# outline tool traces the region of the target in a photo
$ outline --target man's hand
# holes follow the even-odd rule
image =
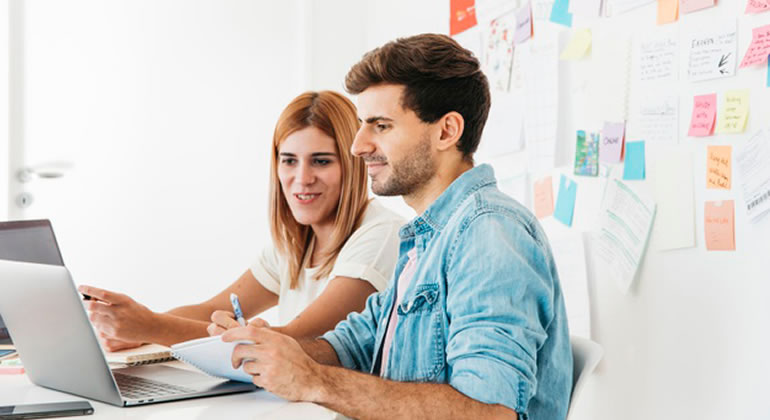
[[[155,314],[145,306],[138,303],[126,295],[88,286],[79,286],[78,291],[92,298],[84,304],[89,313],[89,318],[94,326],[105,349],[109,351],[115,351],[139,346],[147,340],[148,332],[153,329],[155,322],[154,318]]]
[[[321,366],[312,359],[302,348],[296,340],[288,336],[261,326],[264,322],[258,319],[256,323],[251,323],[247,326],[228,330],[222,336],[223,341],[228,342],[245,340],[255,344],[240,344],[236,346],[232,356],[233,367],[243,366],[243,370],[253,376],[253,383],[283,398],[294,401],[319,401],[320,382],[319,384]]]

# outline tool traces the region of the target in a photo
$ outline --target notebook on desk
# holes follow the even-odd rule
[[[244,372],[242,368],[234,369],[231,363],[231,359],[233,351],[236,345],[242,343],[248,344],[248,342],[233,342],[227,343],[222,341],[220,336],[209,337],[191,340],[173,345],[171,348],[173,357],[188,364],[197,368],[207,374],[214,377],[249,383],[252,383],[252,376]]]
[[[148,364],[158,363],[175,360],[171,354],[171,349],[165,346],[154,344],[147,344],[136,348],[112,352],[105,352],[106,361],[111,364],[117,364],[129,366],[136,366]]]

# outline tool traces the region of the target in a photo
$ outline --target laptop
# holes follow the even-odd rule
[[[37,385],[118,406],[130,406],[251,391],[258,389],[254,384],[217,379],[198,372],[162,365],[148,365],[111,370],[91,325],[79,294],[67,268],[63,266],[0,260],[0,278],[3,282],[0,297],[0,309],[29,378]]]
[[[64,265],[51,224],[49,220],[27,220],[23,221],[14,221],[0,222],[0,259],[5,260],[20,261],[56,265]],[[5,326],[0,311],[0,345],[11,344],[11,339]]]

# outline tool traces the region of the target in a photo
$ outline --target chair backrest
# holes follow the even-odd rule
[[[578,395],[587,379],[603,357],[604,352],[602,346],[595,342],[586,338],[571,335],[570,340],[573,358],[573,383],[568,412],[568,417],[571,412]]]

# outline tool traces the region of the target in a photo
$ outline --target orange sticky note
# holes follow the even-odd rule
[[[706,186],[710,189],[731,189],[731,153],[732,147],[728,145],[723,146],[708,146],[707,153],[707,175]]]
[[[676,21],[678,18],[679,0],[658,0],[657,17],[657,24],[660,25],[671,23]]]
[[[725,201],[705,201],[704,217],[706,248],[711,251],[719,250],[734,251],[735,247],[734,220],[734,200],[729,200]]]
[[[534,185],[534,204],[535,214],[538,219],[542,219],[553,214],[554,210],[552,183],[552,176],[548,176],[536,181]]]

